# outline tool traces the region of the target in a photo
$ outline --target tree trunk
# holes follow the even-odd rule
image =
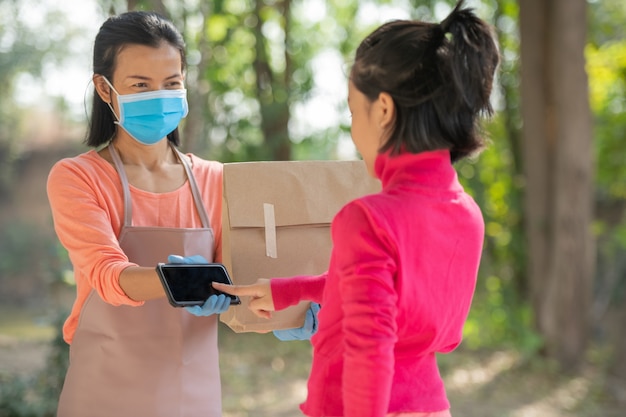
[[[196,11],[203,16],[203,26],[201,31],[197,35],[197,46],[200,56],[200,61],[191,72],[188,67],[186,82],[187,84],[187,96],[189,103],[189,113],[185,120],[183,132],[182,148],[187,152],[203,155],[210,147],[210,142],[208,136],[208,126],[206,126],[207,112],[209,89],[209,83],[205,78],[205,74],[209,65],[211,50],[208,38],[209,29],[208,24],[211,11],[212,2],[200,2]],[[187,17],[185,14],[185,21]]]
[[[526,228],[528,241],[528,267],[531,301],[534,309],[537,329],[544,338],[546,355],[556,359],[565,368],[577,367],[583,358],[587,346],[594,262],[594,246],[590,228],[592,219],[593,183],[593,171],[591,119],[588,97],[588,81],[585,71],[584,48],[586,41],[586,0],[520,0],[521,55],[522,65],[523,163],[526,180],[525,201]]]
[[[261,159],[278,160],[291,160],[291,143],[289,137],[288,125],[290,116],[289,100],[288,95],[291,65],[290,58],[285,46],[285,53],[286,65],[283,73],[275,73],[271,66],[268,54],[266,40],[262,32],[264,22],[261,11],[265,5],[263,0],[256,0],[255,5],[256,25],[254,31],[256,39],[256,55],[254,61],[254,67],[256,75],[257,96],[260,104],[261,120],[261,127],[266,147],[260,150]],[[290,0],[283,0],[279,5],[282,9],[282,13],[285,20],[284,25],[285,43],[289,38]]]

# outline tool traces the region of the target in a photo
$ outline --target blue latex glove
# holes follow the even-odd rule
[[[184,307],[187,311],[196,316],[209,316],[215,314],[219,314],[227,311],[230,305],[231,298],[224,294],[218,295],[211,295],[207,300],[202,306],[198,305]]]
[[[196,316],[208,316],[225,312],[230,307],[231,298],[224,294],[218,295],[211,295],[202,306],[199,305],[184,307],[188,312]],[[183,257],[178,255],[168,255],[168,263],[177,264],[207,264],[209,263],[205,258],[200,255],[195,255],[187,257]]]
[[[168,255],[168,263],[175,264],[207,264],[209,263],[203,256],[199,255],[194,255],[185,257],[178,255]]]
[[[318,328],[318,324],[317,315],[320,309],[320,304],[314,303],[312,302],[309,309],[307,310],[304,323],[302,327],[298,328],[279,330],[274,330],[273,333],[280,341],[303,340],[309,340],[316,332]]]

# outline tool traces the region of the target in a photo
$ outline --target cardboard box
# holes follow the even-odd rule
[[[224,165],[222,251],[222,261],[227,268],[235,284],[252,284],[259,278],[287,277],[299,275],[316,275],[327,271],[331,250],[330,224],[336,213],[348,202],[363,195],[378,192],[381,183],[368,175],[364,162],[360,161],[287,161],[283,162],[260,162],[228,163]],[[302,326],[310,302],[303,302],[296,306],[274,313],[270,320],[257,317],[247,307],[247,299],[243,296],[242,305],[232,307],[220,316],[220,320],[236,332],[261,332]]]

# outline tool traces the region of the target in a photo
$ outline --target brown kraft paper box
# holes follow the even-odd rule
[[[258,278],[287,277],[301,275],[317,275],[327,271],[332,246],[330,232],[330,224],[336,213],[349,201],[364,195],[379,192],[380,182],[369,176],[363,161],[286,161],[282,162],[249,162],[224,164],[223,201],[222,261],[228,270],[235,285],[254,284]],[[249,310],[247,297],[243,297],[241,305],[230,307],[228,311],[220,315],[220,320],[236,332],[265,332],[273,330],[301,327],[310,302],[306,301],[281,311],[273,312],[271,319],[259,318]]]

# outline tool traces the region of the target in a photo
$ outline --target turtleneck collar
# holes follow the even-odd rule
[[[459,183],[458,184],[457,174],[451,162],[449,150],[437,150],[414,154],[406,152],[392,156],[388,151],[377,156],[374,169],[377,178],[381,180],[383,189],[389,188],[401,183],[413,184],[425,187],[439,189],[443,188],[452,191],[463,191]]]

